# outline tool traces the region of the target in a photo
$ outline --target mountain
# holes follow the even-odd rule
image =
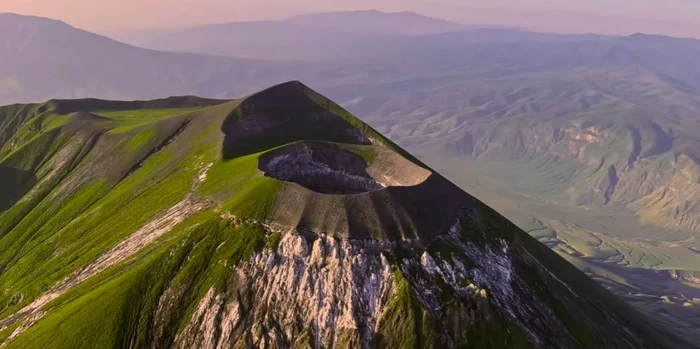
[[[292,60],[321,62],[326,61],[341,61],[345,64],[360,60],[380,61],[411,51],[427,52],[431,49],[460,48],[469,43],[530,42],[559,42],[608,41],[616,38],[599,35],[575,35],[540,33],[513,28],[487,26],[477,27],[464,25],[424,16],[412,12],[388,13],[376,11],[350,11],[304,15],[281,21],[238,22],[200,26],[164,35],[143,46],[153,49],[256,59]]]
[[[151,42],[168,35],[181,31],[183,29],[181,28],[124,28],[114,27],[116,28],[106,28],[99,31],[98,34],[105,36],[120,42],[129,44],[140,47],[147,45]]]
[[[18,190],[9,195],[3,190],[4,209],[0,214],[0,305],[0,338],[6,348],[198,347],[355,347],[461,347],[670,348],[689,347],[600,287],[586,275],[496,213],[329,100],[298,82],[289,82],[232,102],[183,97],[145,102],[113,102],[101,100],[54,100],[44,103],[0,108],[2,175],[18,184]]]
[[[401,35],[432,34],[441,33],[465,29],[465,25],[441,19],[426,16],[413,12],[396,12],[390,13],[373,10],[365,11],[349,11],[331,12],[303,15],[290,18],[287,22],[313,28],[337,30],[349,33],[372,35]]]
[[[264,63],[240,59],[213,57],[152,51],[120,43],[104,37],[71,27],[65,23],[44,18],[23,16],[11,14],[0,14],[0,54],[3,58],[0,67],[0,104],[14,103],[23,101],[32,102],[54,98],[98,97],[120,99],[153,98],[171,95],[200,94],[230,96],[248,93],[271,82],[265,77],[277,69]],[[220,90],[213,86],[212,81],[224,77],[237,83],[227,85],[226,90]]]
[[[183,30],[159,38],[144,46],[152,49],[161,50],[254,59],[289,60],[320,60],[332,57],[341,57],[349,51],[349,47],[344,45],[351,42],[361,42],[365,41],[365,36],[331,29],[323,29],[282,21],[260,21],[258,22],[239,22],[201,26]]]
[[[308,60],[343,59],[376,56],[377,51],[384,52],[383,46],[390,44],[392,37],[422,34],[433,34],[466,29],[461,24],[424,16],[412,12],[388,13],[373,10],[369,11],[350,11],[322,13],[298,16],[287,20],[275,21],[240,22],[200,26],[165,35],[144,46],[160,50],[262,59],[291,60]],[[358,50],[358,45],[364,49]]]

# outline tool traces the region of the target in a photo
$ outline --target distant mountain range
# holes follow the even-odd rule
[[[287,20],[273,21],[239,22],[200,26],[171,33],[145,44],[145,47],[162,50],[275,60],[316,60],[347,58],[374,55],[371,51],[380,50],[389,41],[387,37],[398,35],[433,34],[465,29],[464,25],[439,19],[423,16],[412,12],[388,13],[377,11],[350,11],[346,12],[335,12],[297,16]],[[368,50],[355,50],[359,44]]]
[[[296,16],[283,22],[310,27],[356,34],[375,35],[408,35],[441,33],[465,29],[466,25],[426,16],[413,12],[385,12],[373,10],[365,11],[347,11],[320,13]]]
[[[561,41],[606,40],[602,35],[566,35],[535,33],[512,28],[491,26],[475,27],[424,16],[412,12],[388,13],[377,11],[349,11],[305,15],[279,21],[237,22],[202,26],[171,32],[143,45],[145,47],[162,50],[273,60],[300,60],[311,61],[360,59],[364,58],[377,59],[408,48],[423,47],[433,44],[443,45],[470,42],[526,42],[537,41],[552,42]]]
[[[66,98],[95,96],[119,99],[147,98],[196,93],[211,95],[236,93],[242,94],[253,90],[244,88],[250,84],[264,86],[265,81],[276,81],[280,78],[268,64],[257,61],[180,53],[159,52],[135,47],[72,27],[62,22],[43,18],[22,16],[10,14],[0,14],[0,55],[2,59],[0,66],[0,104],[45,100],[51,98]],[[222,78],[237,82],[226,84],[226,91],[218,91],[213,81]],[[272,80],[267,80],[264,76],[269,74]]]

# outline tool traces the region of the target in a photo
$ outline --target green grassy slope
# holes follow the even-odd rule
[[[20,201],[12,205],[22,194],[2,192],[8,210],[0,213],[0,283],[6,287],[0,298],[5,338],[26,320],[15,323],[10,315],[29,305],[58,282],[75,274],[152,220],[179,203],[196,202],[199,209],[210,206],[210,199],[218,202],[216,210],[223,210],[247,219],[265,219],[270,206],[264,197],[271,201],[282,183],[258,174],[256,155],[242,157],[229,161],[221,161],[224,136],[220,130],[228,115],[239,103],[196,99],[190,97],[147,102],[71,101],[53,101],[40,105],[2,108],[6,123],[2,131],[9,135],[2,145],[3,176],[10,176],[17,181],[21,180],[20,171],[36,175],[36,183]],[[129,328],[118,328],[138,323],[138,310],[133,305],[150,303],[135,301],[136,295],[147,294],[153,280],[154,263],[166,263],[174,248],[190,261],[195,254],[205,260],[167,267],[162,282],[200,282],[204,291],[214,284],[224,284],[231,274],[216,267],[232,258],[239,260],[265,244],[265,233],[260,226],[221,228],[232,224],[221,220],[213,211],[206,209],[193,218],[187,219],[165,237],[116,268],[102,274],[50,303],[48,308],[59,309],[20,340],[11,344],[22,347],[44,345],[50,340],[60,347],[77,347],[121,342]],[[76,338],[74,331],[84,331],[88,325],[92,328],[111,328],[96,338]],[[211,256],[212,249],[227,241],[235,248],[221,256]],[[180,311],[182,322],[191,304],[203,295],[196,292]],[[115,300],[108,305],[95,304],[95,297],[104,297]],[[343,116],[368,131],[366,126],[347,114]],[[91,317],[102,312],[114,313],[115,317]],[[66,334],[58,340],[49,334],[57,331]],[[168,331],[176,331],[179,323],[168,324]],[[162,284],[151,291],[159,294],[167,284]],[[143,337],[140,343],[150,343],[151,337]],[[144,308],[142,316],[147,316],[152,309]],[[173,341],[172,332],[163,341]],[[79,302],[67,302],[79,295]],[[371,133],[375,139],[384,139],[377,134]],[[210,234],[214,226],[218,237]],[[66,322],[64,316],[76,320]],[[192,234],[199,234],[191,243]],[[211,228],[197,228],[202,224]]]
[[[4,145],[3,151],[8,153],[2,161],[5,166],[34,173],[38,182],[21,200],[0,215],[0,240],[3,271],[0,282],[8,286],[3,295],[3,314],[12,313],[40,295],[56,282],[103,253],[139,227],[153,215],[183,198],[191,185],[191,179],[184,176],[187,170],[196,172],[195,168],[177,168],[183,159],[176,153],[154,152],[162,143],[166,143],[194,114],[178,113],[147,126],[153,129],[148,138],[139,137],[142,131],[135,129],[129,132],[113,133],[109,130],[121,125],[98,117],[72,114],[63,125],[38,131],[36,136],[22,144],[21,137],[16,137]],[[63,118],[47,110],[33,119]]]

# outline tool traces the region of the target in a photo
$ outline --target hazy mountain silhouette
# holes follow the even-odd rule
[[[0,67],[0,104],[16,102],[45,100],[51,98],[99,97],[118,99],[159,97],[173,95],[192,94],[198,91],[198,86],[207,85],[210,79],[224,75],[237,82],[227,84],[227,90],[236,89],[252,81],[259,83],[270,70],[261,68],[267,65],[242,59],[198,56],[193,54],[160,52],[135,47],[98,35],[74,28],[62,22],[43,18],[0,13],[0,56],[2,60]],[[217,94],[221,91],[209,90],[209,94]],[[240,89],[239,93],[248,92]]]
[[[373,10],[365,11],[350,11],[330,12],[297,16],[290,19],[285,22],[311,27],[342,31],[348,33],[375,35],[404,34],[432,34],[465,29],[467,26],[454,22],[426,16],[413,12],[396,12],[390,13]]]

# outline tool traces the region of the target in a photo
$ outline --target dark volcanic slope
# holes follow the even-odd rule
[[[689,347],[611,295],[584,274],[485,205],[465,193],[333,103],[296,81],[280,85],[238,101],[219,102],[186,98],[131,104],[87,100],[1,108],[0,174],[23,190],[1,197],[7,209],[0,211],[0,342],[7,348],[398,348],[679,348]],[[141,109],[125,110],[130,104]]]
[[[302,142],[266,154],[260,157],[265,174],[278,178],[283,177],[294,184],[285,186],[275,201],[275,213],[271,221],[283,227],[290,227],[305,231],[331,233],[339,237],[358,239],[395,240],[429,238],[445,232],[454,224],[462,211],[472,205],[465,194],[442,177],[424,168],[409,162],[394,152],[379,146],[352,147],[344,151],[335,143],[313,142]],[[359,165],[338,169],[338,161],[349,162],[350,156],[336,154],[342,152],[352,154],[352,150],[371,155],[372,163],[368,168],[360,155],[353,154]],[[270,174],[271,162],[275,168],[283,167],[283,173]]]
[[[224,158],[231,159],[300,141],[314,139],[313,143],[305,142],[269,152],[260,157],[260,168],[269,177],[281,178],[270,172],[270,162],[279,165],[280,159],[293,163],[296,168],[285,167],[287,172],[295,170],[304,173],[297,176],[292,173],[282,174],[289,182],[308,183],[287,185],[276,195],[274,215],[270,218],[273,224],[285,227],[337,234],[344,237],[386,239],[428,237],[445,231],[455,222],[461,209],[468,205],[459,189],[437,174],[404,158],[388,147],[395,147],[392,143],[330,101],[297,81],[273,87],[243,100],[227,118],[222,129],[226,136],[224,140]],[[359,162],[371,160],[373,164],[362,163],[337,169],[338,155],[323,156],[327,153],[340,152],[351,155],[354,150],[362,155],[346,156]],[[334,195],[321,187],[334,185],[340,191],[350,195]],[[344,151],[338,143],[357,145]],[[374,175],[364,174],[365,181],[355,179],[363,176],[362,171],[368,171]],[[370,189],[352,188],[363,184]],[[313,158],[304,161],[305,155]]]

